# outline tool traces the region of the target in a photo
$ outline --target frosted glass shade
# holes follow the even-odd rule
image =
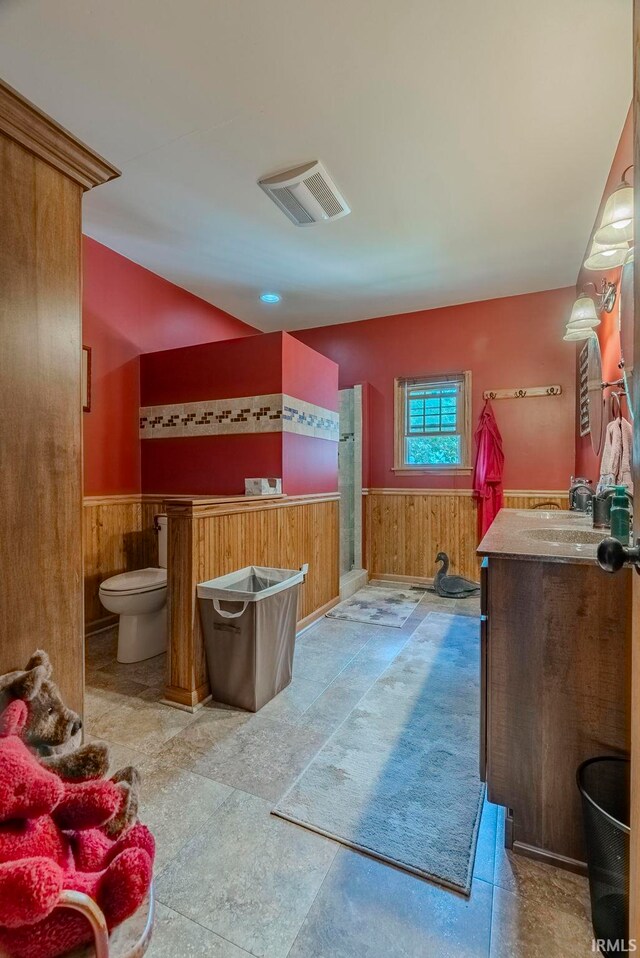
[[[626,260],[629,250],[629,245],[627,241],[608,245],[600,244],[594,240],[591,247],[589,254],[584,263],[584,267],[589,270],[600,270],[613,269],[622,266]]]
[[[567,329],[581,327],[587,327],[592,328],[599,325],[600,321],[597,314],[594,302],[589,296],[581,295],[576,300],[573,306]]]
[[[571,330],[570,332],[568,328],[563,338],[564,341],[576,341],[589,339],[591,335],[595,335],[591,327],[582,327],[584,328]]]
[[[604,245],[614,244],[633,240],[633,188],[626,183],[622,183],[609,197],[606,203],[600,226],[596,232],[594,238],[597,243]]]

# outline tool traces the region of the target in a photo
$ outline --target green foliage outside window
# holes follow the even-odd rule
[[[441,435],[430,437],[415,437],[406,439],[406,462],[410,465],[460,465],[460,435],[445,436]]]

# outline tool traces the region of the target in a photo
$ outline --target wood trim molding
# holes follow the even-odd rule
[[[474,471],[472,466],[464,466],[458,467],[448,466],[440,467],[404,466],[402,467],[393,467],[392,472],[398,476],[423,475],[428,475],[432,477],[436,475],[471,475]]]
[[[303,496],[294,496],[236,497],[228,499],[206,500],[166,501],[164,505],[167,513],[173,518],[184,518],[191,519],[263,511],[286,508],[308,504],[339,501],[339,492],[323,494],[314,494]]]
[[[119,615],[108,615],[85,624],[85,638],[111,628],[118,624]]]
[[[363,491],[363,495],[376,496],[388,495],[393,496],[399,495],[412,496],[459,496],[470,497],[474,494],[472,489],[442,488],[420,488],[388,487],[386,488],[370,488]]]
[[[142,500],[141,494],[120,494],[109,496],[83,496],[83,506],[89,508],[94,506],[109,505],[140,504]],[[155,500],[153,501],[159,501],[159,498]]]
[[[327,602],[319,608],[302,619],[297,622],[296,636],[298,636],[304,631],[312,625],[319,619],[326,615],[330,610],[340,603],[340,597],[338,596]]]
[[[630,853],[630,903],[629,936],[632,940],[640,938],[640,582],[635,575],[633,581],[632,658],[631,768]],[[633,157],[637,170],[640,164],[640,0],[633,0],[633,56],[634,72],[633,117],[634,142]],[[634,366],[638,369],[640,354],[640,337],[637,332],[640,327],[640,258],[636,257],[634,265],[634,303],[635,309]],[[634,225],[636,232],[640,227],[640,205],[636,200],[634,214]],[[638,455],[634,459],[634,479],[638,481]],[[638,428],[636,419],[634,445],[636,454],[638,449]],[[634,521],[634,533],[638,534],[639,523],[637,509]],[[634,390],[634,412],[638,417],[638,398]]]
[[[545,850],[536,848],[528,844],[517,841],[513,841],[511,846],[512,850],[524,856],[539,862],[561,868],[574,873],[586,876],[588,873],[587,863]]]
[[[86,495],[82,498],[84,506],[111,505],[157,503],[164,504],[165,501],[181,501],[190,502],[194,500],[195,496],[182,496],[177,494],[173,495],[144,493],[118,493],[120,494]]]
[[[211,694],[208,682],[191,691],[183,689],[177,686],[167,685],[164,690],[164,703],[175,707],[176,706],[190,712],[196,712],[211,698]]]
[[[340,497],[338,491],[326,493],[318,493],[289,496],[285,495],[273,496],[259,496],[253,497],[240,495],[230,496],[213,496],[201,497],[176,494],[172,495],[161,493],[130,493],[84,496],[83,500],[84,506],[136,503],[164,503],[180,507],[186,505],[207,506],[212,505],[233,504],[241,506],[248,503],[254,504],[263,503],[271,504],[275,502],[293,505],[298,503],[331,501]]]
[[[88,190],[121,175],[119,170],[57,123],[5,82],[0,79],[0,132],[82,187],[83,191]]]
[[[385,488],[373,488],[363,489],[363,495],[407,495],[411,496],[422,495],[451,496],[474,496],[475,492],[471,489],[441,488],[401,488],[387,487]],[[568,496],[568,490],[531,490],[507,489],[502,493],[507,497],[522,497],[527,496],[539,498]]]
[[[377,573],[369,580],[392,581],[398,581],[416,585],[423,585],[426,587],[432,587],[434,581],[433,577],[417,576],[381,573]]]

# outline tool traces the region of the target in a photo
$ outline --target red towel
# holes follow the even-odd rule
[[[478,516],[480,539],[484,536],[503,504],[502,478],[504,465],[504,456],[502,448],[502,438],[489,400],[487,400],[480,416],[475,435],[477,450],[473,481],[473,487],[478,499]]]

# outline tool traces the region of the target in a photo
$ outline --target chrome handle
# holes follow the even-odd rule
[[[636,566],[636,571],[640,572],[640,539],[636,539],[636,545],[632,547],[626,547],[616,539],[612,537],[606,537],[599,543],[597,551],[597,560],[600,568],[609,573],[613,573],[618,572],[626,563]]]

